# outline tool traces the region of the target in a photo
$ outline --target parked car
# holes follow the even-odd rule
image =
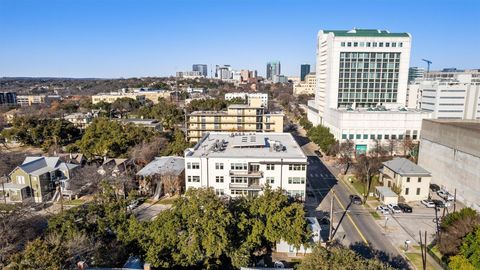
[[[398,203],[398,207],[405,213],[412,213],[413,210],[412,207],[407,204],[403,203]]]
[[[430,190],[434,192],[438,192],[440,189],[440,187],[438,185],[434,184],[430,184]]]
[[[420,202],[428,208],[432,208],[436,207],[434,202],[430,200],[423,200]]]
[[[137,207],[138,207],[139,203],[140,203],[139,200],[134,200],[127,206],[127,210],[130,211],[131,211]]]
[[[445,206],[444,202],[440,200],[433,199],[432,201],[435,205],[436,207],[440,208],[444,208]]]
[[[352,195],[349,196],[352,203],[355,204],[359,205],[362,204],[362,199],[357,195],[352,194]]]
[[[389,204],[387,205],[390,210],[391,211],[393,212],[391,213],[402,213],[402,211],[400,207],[396,204]]]
[[[439,190],[438,192],[437,190],[437,195],[447,201],[451,201],[454,200],[453,194],[452,196],[448,191],[444,190]]]
[[[323,158],[323,154],[318,150],[315,150],[314,152],[317,156],[321,158],[322,156]]]
[[[377,207],[377,211],[378,211],[383,214],[386,215],[386,214],[390,214],[390,212],[389,208],[385,205],[380,205]]]

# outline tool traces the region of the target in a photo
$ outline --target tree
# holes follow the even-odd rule
[[[111,121],[106,118],[96,118],[87,128],[81,139],[76,143],[81,152],[88,158],[102,157],[106,156],[114,158],[119,157],[126,156],[128,149],[140,143],[149,139],[153,136],[153,132],[147,129],[137,127],[132,124],[125,125],[116,121]]]
[[[150,162],[164,150],[167,144],[167,139],[163,137],[154,137],[148,142],[142,142],[136,145],[130,149],[130,156],[134,161],[136,165],[142,167]]]
[[[408,155],[412,151],[414,150],[415,146],[415,144],[411,138],[405,136],[403,140],[401,142],[403,150],[403,152],[404,156]]]
[[[365,185],[365,191],[364,198],[363,202],[366,202],[371,186],[373,176],[377,174],[379,169],[381,168],[382,164],[380,159],[374,155],[368,156],[364,154],[357,157],[357,162],[355,166],[356,170],[356,175],[357,179],[361,180]]]
[[[63,254],[60,246],[56,246],[49,243],[40,238],[31,242],[27,245],[25,250],[22,254],[18,254],[13,258],[12,263],[7,269],[13,270],[34,269],[57,270],[62,269],[63,259]]]
[[[134,99],[126,97],[121,98],[117,99],[111,104],[111,110],[112,110],[120,114],[122,118],[128,113],[133,111],[141,106],[140,102]]]
[[[345,168],[344,175],[346,175],[350,167],[353,163],[353,161],[355,153],[355,147],[353,141],[349,140],[347,140],[340,143],[338,152],[339,158],[337,159],[337,163],[343,165]]]
[[[393,157],[393,155],[397,147],[397,142],[399,142],[395,139],[388,139],[387,142],[387,149],[391,157]]]
[[[65,120],[51,119],[47,119],[35,117],[15,117],[12,123],[12,128],[7,130],[2,131],[2,136],[11,140],[16,140],[23,144],[32,146],[41,147],[45,150],[47,150],[52,146],[65,146],[76,141],[81,135],[80,130],[71,123]]]
[[[326,270],[335,269],[368,270],[372,270],[376,269],[380,270],[389,269],[394,269],[375,259],[365,259],[353,251],[338,244],[327,249],[318,245],[314,248],[312,253],[307,255],[301,262],[298,267],[299,270]]]
[[[299,123],[304,129],[308,131],[310,129],[314,126],[313,125],[306,117],[302,117],[301,119],[300,117]]]
[[[457,212],[448,214],[442,222],[441,227],[441,235],[439,241],[439,250],[443,255],[447,257],[454,256],[459,254],[463,239],[477,227],[480,223],[480,217],[476,211],[470,208],[465,208]]]
[[[333,134],[331,133],[330,132],[329,128],[325,127],[321,125],[317,125],[319,126],[314,127],[309,130],[308,129],[307,135],[313,142],[317,144],[324,153],[328,153],[328,151],[332,145],[334,145],[336,141]]]
[[[162,155],[168,156],[169,155],[183,155],[184,151],[189,147],[189,143],[186,142],[185,136],[183,132],[179,130],[175,130],[173,134],[173,138],[170,139],[170,142],[164,150],[163,149]]]

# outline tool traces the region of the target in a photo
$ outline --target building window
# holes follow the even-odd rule
[[[224,176],[216,176],[216,183],[223,183],[224,181]]]
[[[244,184],[248,183],[248,178],[246,177],[232,177],[231,180],[232,183],[240,184]]]
[[[380,134],[378,134],[377,137],[378,140],[381,140],[382,139],[382,135]]]
[[[354,139],[354,134],[349,134],[349,138],[350,140]]]
[[[363,139],[366,140],[368,139],[368,134],[363,134]]]
[[[191,162],[187,163],[187,169],[199,169],[199,167],[200,167],[198,162],[189,163]]]
[[[17,176],[16,178],[17,180],[17,184],[25,184],[25,177],[23,176]]]
[[[341,47],[345,47],[345,42],[341,42]]]
[[[304,164],[289,164],[289,170],[292,171],[305,171],[306,169],[306,165]]]
[[[406,180],[406,182],[410,182],[410,177],[407,177]]]
[[[187,181],[190,182],[200,182],[200,176],[188,176]]]
[[[370,139],[373,139],[371,140],[375,139],[375,135],[374,134],[370,134]]]
[[[245,196],[248,195],[248,191],[246,190],[236,189],[232,189],[231,192],[232,195],[241,195]]]
[[[305,177],[288,177],[288,183],[291,184],[305,184]]]
[[[418,182],[420,183],[422,179],[421,177],[418,177]]]
[[[356,139],[361,139],[361,134],[356,134]]]
[[[292,197],[302,197],[303,199],[304,195],[304,191],[302,190],[287,190],[287,194]]]
[[[416,195],[420,195],[420,188],[417,188],[416,193]]]
[[[224,168],[224,164],[222,163],[215,163],[215,169],[218,170],[223,170]]]
[[[269,184],[274,184],[275,180],[274,181],[274,177],[266,177],[266,182]]]
[[[409,188],[406,188],[405,191],[405,195],[408,195],[409,193]]]
[[[225,195],[224,194],[224,189],[215,189],[215,194],[219,196]]]
[[[231,166],[231,170],[247,170],[248,168],[248,164],[246,163],[232,163]]]
[[[267,164],[266,166],[266,170],[274,170],[275,169],[275,165],[273,164]]]
[[[347,139],[347,134],[342,134],[342,139],[345,139],[343,140]]]

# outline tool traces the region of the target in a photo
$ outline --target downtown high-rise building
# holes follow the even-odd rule
[[[220,66],[222,65],[216,65],[215,76],[216,79],[224,80],[228,80],[232,79],[233,73],[230,65],[226,65]]]
[[[310,65],[308,64],[303,64],[301,65],[300,74],[300,80],[303,81],[305,80],[305,76],[310,73]]]
[[[281,74],[281,66],[279,61],[270,61],[272,62],[268,62],[266,68],[266,79],[272,81],[275,75],[278,76],[282,75]]]
[[[208,75],[208,66],[205,64],[193,64],[192,67],[192,71],[196,71],[200,72],[203,77],[207,77]]]
[[[425,70],[424,68],[414,67],[410,67],[409,69],[408,78],[408,83],[413,82],[416,80],[414,79],[424,78],[425,74]]]
[[[430,117],[430,113],[414,109],[410,110],[406,108],[406,101],[411,39],[410,33],[393,33],[384,30],[368,29],[354,29],[350,30],[319,30],[316,57],[316,79],[315,100],[310,100],[308,104],[308,118],[315,125],[321,124],[328,127],[337,140],[351,140],[356,144],[357,153],[366,152],[371,146],[373,141],[392,140],[400,140],[404,138],[418,139],[421,126],[421,119]]]

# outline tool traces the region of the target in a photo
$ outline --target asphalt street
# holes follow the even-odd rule
[[[385,261],[390,262],[395,268],[404,269],[410,268],[397,249],[392,245],[387,236],[383,234],[370,213],[363,205],[350,204],[350,195],[354,194],[345,183],[335,177],[339,174],[338,169],[332,166],[328,166],[327,163],[322,161],[314,152],[317,148],[316,144],[311,143],[308,138],[300,135],[294,134],[295,138],[302,148],[308,157],[309,164],[307,173],[308,183],[310,190],[315,195],[317,204],[322,204],[324,210],[326,203],[330,207],[331,196],[334,196],[334,226],[336,226],[341,219],[341,225],[352,248],[366,257],[372,256],[374,253]],[[344,211],[348,208],[347,212]]]

